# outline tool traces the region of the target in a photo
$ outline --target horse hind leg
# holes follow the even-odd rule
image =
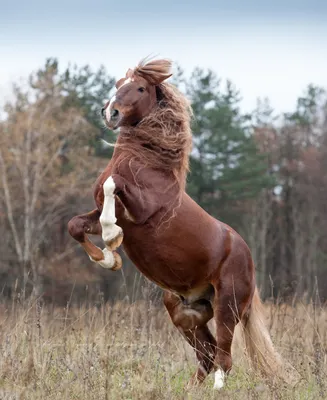
[[[216,356],[214,364],[215,372],[215,378],[214,389],[221,389],[224,385],[226,376],[228,375],[232,367],[231,347],[236,325],[244,318],[248,310],[253,293],[254,281],[249,277],[253,274],[238,275],[232,273],[229,263],[226,263],[226,267],[225,271],[230,271],[223,278],[221,277],[219,281],[215,286],[215,295],[213,303],[214,315],[214,320],[216,324],[217,346]]]
[[[202,383],[206,377],[213,369],[216,351],[216,341],[212,335],[206,323],[213,317],[213,311],[209,301],[195,302],[190,305],[185,305],[179,297],[169,292],[165,292],[164,299],[164,303],[173,323],[178,329],[189,344],[194,348],[198,362],[198,369],[191,378],[190,385],[196,385]]]

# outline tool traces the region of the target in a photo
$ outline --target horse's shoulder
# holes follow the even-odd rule
[[[169,186],[169,182],[173,177],[165,171],[158,169],[144,163],[140,160],[136,159],[125,159],[120,162],[113,165],[112,170],[112,174],[116,174],[121,176],[125,179],[131,184],[136,185],[140,187],[146,188],[155,188],[155,191],[160,191],[168,186]]]

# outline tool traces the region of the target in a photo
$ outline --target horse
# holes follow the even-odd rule
[[[248,245],[235,230],[211,216],[194,201],[185,191],[192,141],[191,125],[192,113],[189,101],[176,87],[165,81],[172,76],[170,60],[143,60],[116,83],[116,92],[100,111],[107,127],[118,133],[112,158],[95,183],[94,194],[96,209],[86,214],[76,216],[68,222],[69,234],[82,245],[92,261],[99,263],[102,267],[117,270],[122,267],[122,260],[116,250],[121,244],[126,254],[143,275],[163,289],[163,301],[172,322],[195,351],[198,362],[198,367],[189,383],[195,385],[201,384],[212,371],[215,375],[214,388],[222,388],[232,367],[231,346],[236,325],[241,324],[245,339],[246,349],[254,365],[268,377],[281,375],[283,363],[273,344],[264,322],[262,304],[256,284],[255,268]],[[101,235],[105,245],[103,250],[94,245],[87,236],[90,235]],[[215,322],[215,337],[209,329],[208,323],[213,318]]]

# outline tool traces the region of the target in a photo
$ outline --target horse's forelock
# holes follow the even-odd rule
[[[115,85],[117,89],[127,82],[133,81],[140,77],[144,79],[152,85],[158,85],[167,79],[172,76],[171,67],[172,69],[172,62],[167,59],[163,59],[148,61],[148,58],[144,58],[146,59],[141,60],[139,64],[133,69],[129,69],[126,73],[125,77],[118,80]]]
[[[149,59],[143,59],[133,71],[135,76],[139,76],[147,80],[150,84],[157,85],[161,83],[165,80],[172,76],[171,70],[172,66],[172,62],[170,60],[166,59],[147,61]]]

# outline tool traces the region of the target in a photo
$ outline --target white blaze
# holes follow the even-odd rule
[[[110,118],[111,106],[116,99],[116,95],[113,95],[110,101],[108,106],[105,111],[106,115],[106,118],[109,122]]]
[[[112,105],[116,99],[116,94],[114,94],[110,100],[109,104],[105,111],[106,115],[106,119],[109,121],[110,120],[110,116],[111,108]],[[116,92],[117,93],[120,88],[125,85],[133,81],[132,78],[127,78],[122,84]]]

